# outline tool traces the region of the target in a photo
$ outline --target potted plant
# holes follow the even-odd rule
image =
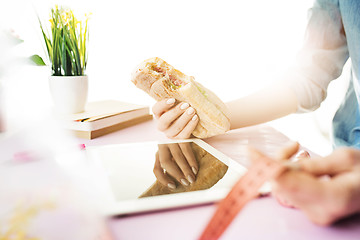
[[[76,113],[84,111],[87,100],[88,86],[88,77],[85,73],[88,59],[87,46],[89,38],[88,22],[89,16],[85,14],[85,18],[82,22],[78,20],[71,9],[62,7],[54,6],[56,7],[51,9],[50,30],[39,20],[42,36],[44,40],[49,64],[51,67],[51,75],[49,78],[50,91],[54,101],[56,110],[61,113]],[[42,58],[36,55],[31,59],[39,65],[43,63]]]

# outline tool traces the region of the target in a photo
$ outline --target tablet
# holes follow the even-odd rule
[[[137,213],[209,203],[218,201],[225,197],[237,180],[246,172],[246,168],[203,141],[199,139],[190,139],[186,140],[163,142],[147,142],[88,147],[86,150],[88,158],[95,164],[100,173],[100,177],[98,182],[101,186],[102,191],[98,195],[101,200],[101,208],[104,214],[111,216]],[[174,157],[177,154],[182,154],[187,162],[190,162],[188,151],[191,151],[198,166],[196,177],[191,184],[185,185],[177,180],[170,173],[170,166],[176,167],[182,172],[177,160],[180,156]],[[159,176],[159,168],[161,169],[160,174],[165,175],[176,185],[170,188]],[[171,149],[176,149],[181,150],[176,153]],[[167,154],[158,154],[163,152],[167,150]],[[157,175],[155,169],[158,169]]]

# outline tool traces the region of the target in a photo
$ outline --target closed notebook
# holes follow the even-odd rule
[[[115,100],[107,100],[88,103],[84,112],[70,115],[64,117],[65,127],[73,132],[76,136],[84,138],[91,139],[122,129],[147,120],[152,119],[152,115],[149,112],[149,107],[147,106],[134,104]]]

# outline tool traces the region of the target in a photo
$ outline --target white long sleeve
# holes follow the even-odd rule
[[[348,58],[348,52],[346,39],[338,6],[329,3],[323,4],[319,0],[309,12],[309,19],[305,37],[304,45],[298,55],[294,66],[288,70],[284,77],[285,82],[296,94],[298,101],[298,107],[297,112],[305,112],[312,111],[318,108],[327,95],[327,88],[330,82],[340,76],[344,65]]]

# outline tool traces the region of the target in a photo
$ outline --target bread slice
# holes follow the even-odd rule
[[[139,65],[133,73],[132,78],[132,82],[139,88],[143,90],[156,100],[159,101],[165,98],[174,98],[179,101],[188,103],[195,109],[200,120],[197,126],[193,132],[194,137],[205,138],[224,133],[230,129],[230,121],[227,115],[227,107],[215,94],[194,80],[194,77],[186,75],[173,67],[160,58],[152,58],[146,60]]]

